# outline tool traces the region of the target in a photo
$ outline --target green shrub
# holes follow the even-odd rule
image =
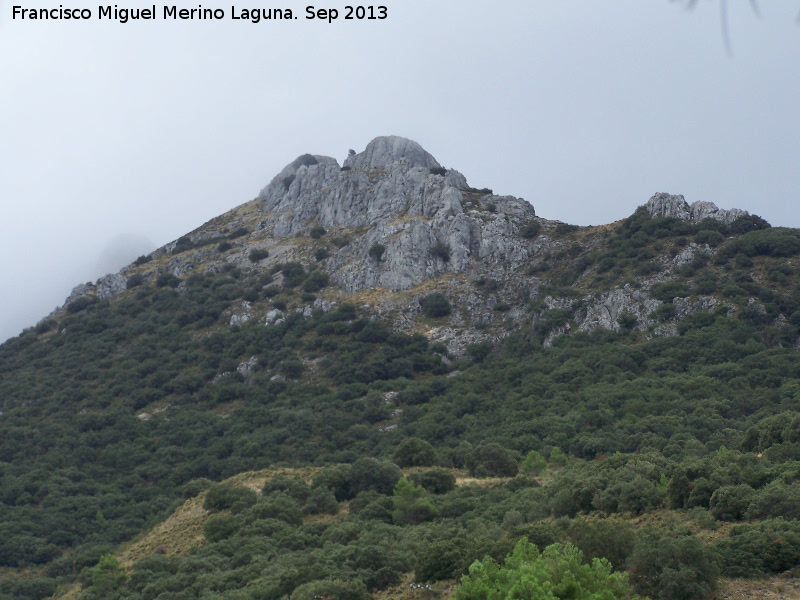
[[[633,551],[636,543],[636,536],[629,522],[613,517],[604,519],[593,517],[582,517],[571,522],[566,531],[567,538],[583,552],[585,559],[604,558],[610,561],[615,568],[622,570]]]
[[[466,348],[467,355],[471,357],[476,362],[483,362],[492,350],[492,346],[491,342],[485,340],[480,342],[469,344]]]
[[[449,315],[452,309],[450,304],[446,297],[440,293],[433,293],[419,300],[425,316],[432,318],[440,318]]]
[[[376,242],[369,248],[368,255],[372,258],[377,262],[380,263],[387,248],[382,244]]]
[[[449,245],[440,241],[438,241],[431,247],[430,252],[431,256],[440,259],[444,262],[449,262],[450,258],[451,249]]]
[[[401,467],[426,466],[432,466],[436,464],[436,453],[433,447],[427,442],[421,439],[413,437],[409,437],[403,439],[394,454],[393,459],[396,464]]]
[[[223,510],[230,509],[235,502],[244,502],[252,505],[256,503],[258,497],[255,491],[243,486],[236,486],[226,483],[222,483],[211,486],[207,491],[203,506],[207,510]]]
[[[209,542],[218,542],[227,539],[235,533],[241,528],[242,524],[239,518],[231,515],[217,515],[209,518],[203,526],[203,531],[204,535]]]
[[[790,519],[800,519],[800,482],[787,485],[779,481],[775,481],[758,491],[748,509],[746,515],[748,519],[761,519],[779,517]]]
[[[393,505],[392,518],[398,524],[420,523],[434,518],[439,513],[423,487],[417,485],[403,477],[397,482],[392,499]]]
[[[235,230],[228,235],[228,239],[236,239],[244,236],[249,234],[250,232],[246,227],[240,227]]]
[[[348,245],[350,242],[349,238],[342,236],[338,236],[330,239],[330,242],[338,248],[342,248]]]
[[[105,554],[101,556],[97,565],[92,571],[91,577],[92,591],[97,594],[104,595],[108,594],[116,590],[124,583],[127,578],[123,567],[117,557],[111,554]]]
[[[274,519],[282,521],[294,526],[302,525],[303,515],[296,502],[292,501],[289,497],[278,493],[273,493],[263,502],[253,506],[248,514],[248,519]]]
[[[695,242],[699,244],[707,244],[712,247],[716,247],[724,241],[724,236],[720,232],[711,230],[702,230],[695,235]]]
[[[310,293],[318,292],[329,284],[329,279],[328,275],[321,271],[315,270],[308,275],[302,285],[304,291]]]
[[[652,296],[656,299],[666,303],[671,303],[675,297],[688,297],[691,293],[688,287],[684,283],[672,281],[652,285],[650,292]]]
[[[552,544],[541,553],[536,547],[523,537],[501,567],[493,558],[487,558],[470,566],[468,575],[463,578],[455,594],[455,600],[473,600],[483,598],[569,598],[573,600],[624,600],[630,593],[627,575],[623,573],[613,573],[611,564],[605,559],[594,559],[591,564],[584,564],[582,552],[570,544]]]
[[[495,443],[490,443],[476,447],[466,458],[466,465],[471,476],[476,477],[513,477],[517,475],[518,470],[518,466],[516,462],[506,449]]]
[[[744,484],[739,485],[732,485],[720,487],[713,492],[709,504],[709,512],[717,519],[723,521],[738,521],[742,520],[755,494],[754,490],[751,486]]]
[[[126,285],[126,289],[131,289],[140,286],[144,282],[144,278],[142,274],[136,273],[127,279]]]
[[[754,524],[740,525],[733,528],[728,538],[718,543],[717,548],[720,554],[723,573],[730,577],[743,577],[752,578],[774,573],[781,573],[792,570],[796,571],[800,565],[800,521],[788,521],[779,518]]]
[[[442,176],[446,175],[447,171],[447,169],[442,167],[432,167],[429,169],[429,173],[433,175],[437,175]]]
[[[538,476],[546,467],[547,461],[540,453],[535,450],[530,450],[521,464],[521,470],[524,474],[529,475]]]
[[[156,279],[156,287],[166,287],[175,288],[179,285],[181,280],[173,274],[168,272],[161,272]]]
[[[148,255],[140,255],[134,262],[135,265],[140,266],[149,262],[152,260],[152,257]]]
[[[319,239],[326,235],[327,231],[324,227],[320,226],[315,226],[310,230],[309,235],[314,239]]]
[[[437,541],[429,545],[425,545],[417,555],[414,571],[415,580],[419,582],[432,582],[451,579],[457,579],[467,570],[469,557],[468,542],[465,538],[456,538],[454,539]]]
[[[220,243],[216,248],[218,252],[222,253],[226,252],[232,248],[232,244],[227,241],[223,241],[225,242]]]
[[[641,536],[629,561],[628,565],[635,591],[640,594],[649,596],[655,600],[701,600],[713,597],[719,572],[718,555],[712,548],[706,546],[694,536],[686,535],[674,537],[661,535],[654,533],[647,533]]]
[[[410,474],[410,479],[417,485],[421,486],[427,491],[433,494],[444,494],[455,489],[456,483],[455,477],[451,471],[446,469],[437,468],[432,470],[414,473]]]
[[[327,248],[321,248],[316,250],[314,254],[315,258],[318,262],[324,260],[330,256],[330,253]]]
[[[94,302],[93,298],[86,296],[81,296],[70,303],[67,307],[67,313],[74,314],[80,312],[91,306]]]
[[[541,225],[537,219],[531,219],[520,231],[521,236],[528,239],[532,239],[539,235],[541,229]]]
[[[262,495],[266,497],[276,492],[282,492],[296,501],[300,503],[305,502],[311,492],[310,486],[302,479],[298,477],[290,478],[283,475],[278,475],[266,480],[262,490]]]
[[[290,600],[318,600],[322,599],[331,600],[372,600],[372,595],[368,592],[365,583],[358,579],[349,579],[345,581],[336,579],[338,580],[318,580],[300,585],[291,593]]]
[[[258,262],[264,259],[269,257],[269,254],[268,250],[259,248],[260,249],[254,249],[250,251],[249,256],[249,260],[254,263]]]
[[[334,515],[338,513],[339,509],[339,505],[333,492],[327,488],[317,487],[310,493],[306,502],[302,509],[303,512],[309,514],[329,514]]]

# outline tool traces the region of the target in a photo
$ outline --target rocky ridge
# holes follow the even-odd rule
[[[470,187],[461,172],[445,168],[416,142],[398,137],[378,137],[360,153],[351,152],[341,166],[333,157],[305,154],[287,165],[253,200],[212,221],[117,273],[74,288],[63,308],[82,297],[109,299],[125,291],[134,276],[146,283],[165,273],[181,279],[194,272],[221,273],[233,268],[252,274],[275,273],[270,286],[283,287],[280,265],[292,260],[326,272],[335,285],[322,291],[315,302],[301,302],[290,309],[309,316],[324,303],[355,301],[368,306],[377,317],[388,318],[399,331],[420,331],[432,339],[444,342],[454,355],[463,355],[466,345],[486,339],[495,341],[530,322],[531,306],[536,305],[532,319],[534,327],[554,308],[573,311],[571,320],[550,330],[544,344],[569,331],[619,330],[622,315],[635,317],[635,328],[657,335],[675,335],[675,319],[697,312],[713,310],[720,302],[715,298],[681,299],[673,320],[665,322],[652,316],[663,303],[650,294],[651,286],[669,280],[676,271],[700,257],[708,260],[717,251],[707,244],[690,243],[673,256],[663,255],[653,258],[659,273],[638,278],[636,282],[581,294],[581,283],[597,273],[595,266],[582,271],[568,298],[549,293],[545,273],[548,263],[598,251],[608,236],[608,227],[579,228],[537,217],[533,206],[525,200]],[[723,210],[708,202],[687,203],[683,196],[658,193],[643,205],[650,217],[669,217],[696,223],[710,218],[727,225],[748,213],[739,209]],[[278,322],[284,314],[271,306],[239,300],[224,314],[228,326],[241,326],[254,317],[269,325]],[[456,308],[448,318],[432,324],[424,319],[420,299],[436,290],[445,294]],[[252,250],[260,250],[265,257],[254,260]]]

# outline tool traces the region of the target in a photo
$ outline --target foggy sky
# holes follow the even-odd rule
[[[302,153],[327,154],[342,162],[350,148],[360,151],[376,135],[401,135],[418,141],[445,166],[463,172],[471,185],[526,198],[542,217],[586,225],[621,220],[656,192],[681,193],[690,202],[704,200],[757,213],[775,225],[800,226],[800,31],[795,0],[773,0],[755,18],[745,1],[728,3],[733,57],[725,55],[718,3],[708,0],[691,12],[668,0],[510,0],[494,3],[465,0],[385,0],[390,17],[384,21],[311,22],[304,19],[305,3],[288,0],[246,6],[291,7],[301,18],[291,22],[128,22],[11,21],[11,6],[98,8],[84,1],[31,2],[0,0],[0,340],[19,333],[61,304],[73,286],[112,271],[256,195],[283,166]],[[230,12],[231,3],[202,2]],[[325,2],[315,6],[341,8],[347,3]]]

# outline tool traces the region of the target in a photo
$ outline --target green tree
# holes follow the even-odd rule
[[[535,450],[531,450],[521,464],[521,471],[527,475],[538,476],[540,472],[544,470],[546,467],[547,462],[541,454]]]
[[[92,575],[91,579],[93,592],[104,595],[109,593],[119,588],[125,581],[127,577],[121,564],[117,557],[111,554],[104,554],[100,558],[98,563],[92,571]]]
[[[456,600],[501,600],[507,598],[534,598],[538,600],[560,600],[566,598],[573,600],[622,600],[628,596],[630,590],[626,573],[612,573],[612,566],[607,560],[595,558],[590,564],[584,564],[582,552],[570,544],[552,544],[540,553],[537,547],[523,537],[517,544],[512,554],[507,557],[502,567],[492,558],[474,562],[455,593]]]
[[[429,442],[415,437],[404,438],[398,447],[393,456],[395,463],[401,467],[424,466],[432,466],[436,464],[436,452]]]
[[[403,476],[398,482],[395,488],[393,498],[393,518],[396,523],[420,523],[434,518],[438,513],[428,494],[422,486],[415,485]]]

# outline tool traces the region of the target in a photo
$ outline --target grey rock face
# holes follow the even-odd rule
[[[648,200],[644,207],[652,217],[668,217],[698,222],[707,218],[711,218],[729,224],[742,216],[747,216],[749,212],[739,209],[732,209],[728,210],[720,209],[712,202],[698,201],[689,206],[683,195],[672,195],[664,193],[657,193]]]
[[[652,323],[649,314],[662,304],[659,300],[653,299],[648,293],[641,290],[633,289],[627,284],[624,288],[617,288],[603,295],[593,304],[589,306],[584,317],[580,322],[579,331],[590,331],[600,328],[619,332],[620,327],[617,321],[622,314],[627,313],[637,318],[637,328],[641,330],[645,329]]]
[[[94,285],[90,283],[83,283],[78,285],[73,288],[70,294],[66,299],[63,305],[64,308],[68,307],[70,304],[79,298],[88,295],[89,292],[94,290]]]
[[[402,290],[447,272],[468,274],[475,271],[475,259],[502,262],[510,268],[530,257],[534,244],[518,237],[519,228],[536,215],[533,207],[523,200],[507,196],[486,196],[481,202],[495,204],[495,214],[476,210],[464,211],[464,192],[468,189],[466,178],[451,169],[444,175],[429,173],[440,164],[415,142],[402,138],[386,137],[373,140],[364,152],[349,156],[342,171],[334,159],[321,156],[299,158],[289,165],[262,191],[260,198],[266,218],[259,227],[272,231],[274,238],[306,234],[315,225],[331,228],[370,227],[367,232],[327,260],[326,268],[334,282],[350,292],[376,287]],[[386,249],[380,262],[369,256],[369,249],[376,244],[384,245]],[[434,248],[449,248],[449,256],[434,252]]]
[[[107,299],[117,295],[126,290],[127,286],[127,278],[120,273],[115,274],[109,274],[99,279],[96,285],[96,296],[100,299]]]

